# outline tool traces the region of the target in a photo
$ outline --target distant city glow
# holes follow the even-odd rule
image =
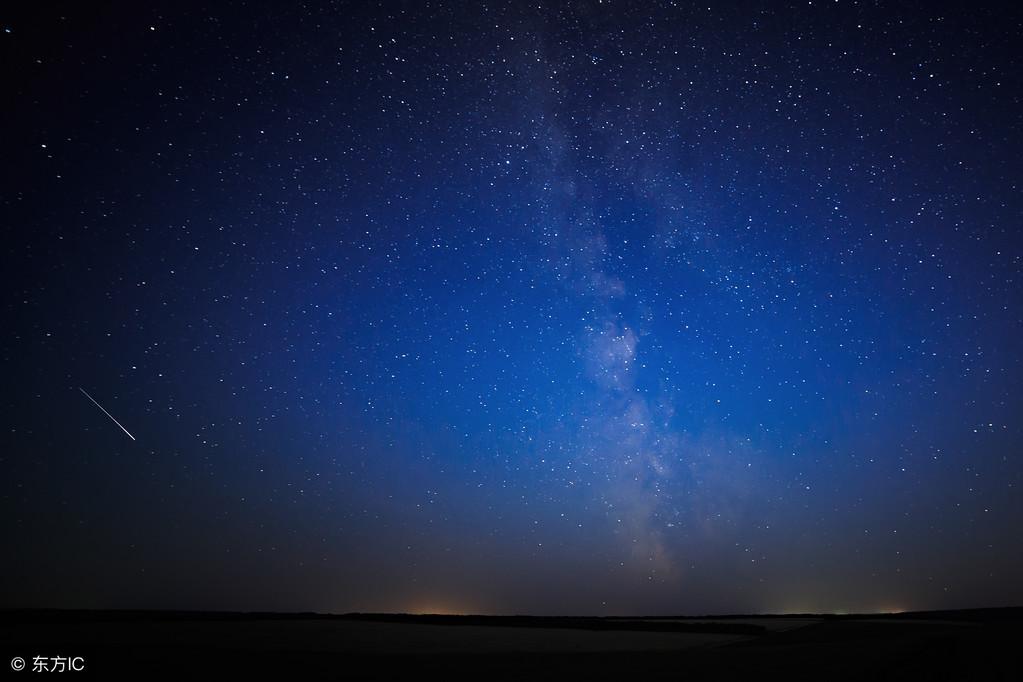
[[[466,610],[459,608],[440,604],[426,603],[427,604],[415,605],[404,612],[419,615],[465,615],[476,614],[475,610]]]

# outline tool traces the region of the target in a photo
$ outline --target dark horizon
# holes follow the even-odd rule
[[[1023,604],[1023,363],[1023,83],[1020,7],[834,2],[708,4],[584,0],[568,3],[219,3],[214,5],[13,3],[0,9],[0,55],[7,98],[0,212],[5,229],[0,458],[0,533],[8,557],[0,571],[0,607],[562,615],[933,611]]]
[[[155,617],[161,620],[196,619],[285,619],[342,619],[351,618],[375,620],[406,619],[425,623],[480,619],[496,622],[504,621],[527,620],[535,623],[578,620],[609,621],[627,620],[646,621],[671,620],[792,619],[804,618],[827,619],[854,619],[880,617],[903,618],[922,618],[953,617],[964,620],[981,619],[996,621],[1001,617],[1019,620],[1023,612],[1023,606],[989,607],[916,611],[787,613],[717,613],[660,615],[644,614],[614,614],[598,616],[567,614],[546,616],[520,613],[491,614],[471,613],[348,612],[284,611],[232,611],[165,609],[76,609],[54,608],[0,608],[0,616],[17,616],[20,622],[31,622],[32,616],[59,617],[63,620],[93,620],[101,616],[112,616],[127,619],[134,617],[150,618]]]

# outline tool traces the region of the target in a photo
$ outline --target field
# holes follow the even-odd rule
[[[83,674],[128,673],[143,675],[247,674],[300,675],[341,679],[416,679],[435,676],[483,679],[748,679],[779,675],[798,678],[841,679],[1023,679],[1019,646],[1023,632],[1023,608],[952,612],[853,616],[808,615],[689,618],[557,618],[452,616],[193,613],[185,612],[0,611],[0,647],[5,675],[29,675],[36,657],[82,657]],[[8,663],[16,656],[26,661],[27,670],[13,672]]]

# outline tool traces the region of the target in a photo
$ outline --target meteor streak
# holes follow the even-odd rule
[[[79,386],[79,390],[92,402],[101,410],[123,431],[134,441],[136,440],[134,436],[104,408],[82,388]]]

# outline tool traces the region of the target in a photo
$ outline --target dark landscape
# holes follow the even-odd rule
[[[1023,3],[856,0],[218,0],[214,2],[7,0],[0,11],[0,678],[232,679],[517,680],[1023,680]]]
[[[225,612],[8,610],[0,613],[0,636],[4,658],[50,655],[82,656],[86,673],[160,676],[267,674],[284,678],[296,675],[342,679],[442,679],[451,677],[481,679],[775,679],[949,679],[1019,680],[1023,671],[1020,644],[1023,633],[1023,607],[891,614],[605,618],[465,616],[392,614],[238,613]]]

